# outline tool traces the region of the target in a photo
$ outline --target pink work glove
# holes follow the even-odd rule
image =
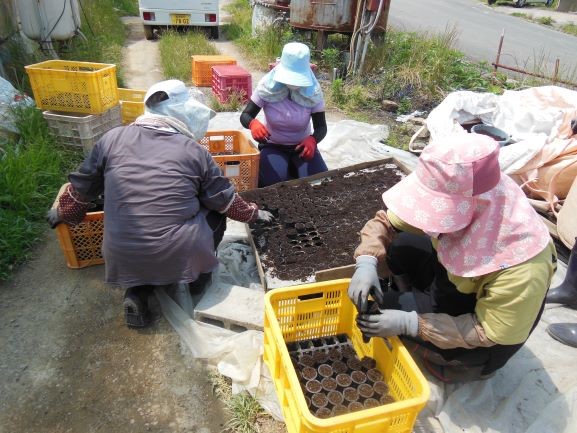
[[[263,142],[267,140],[270,134],[266,126],[262,124],[258,119],[254,119],[249,123],[249,128],[251,131],[252,136],[256,141]]]
[[[316,150],[317,144],[316,140],[313,136],[309,136],[302,140],[300,144],[296,146],[295,150],[300,153],[301,158],[306,161],[310,161],[314,156]]]

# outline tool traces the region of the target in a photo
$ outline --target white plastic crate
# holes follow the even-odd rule
[[[121,106],[117,105],[101,114],[93,114],[89,115],[81,114],[64,113],[51,111],[44,111],[43,115],[46,120],[51,131],[62,144],[68,145],[81,148],[87,153],[91,150],[94,145],[104,133],[117,126],[121,125]]]

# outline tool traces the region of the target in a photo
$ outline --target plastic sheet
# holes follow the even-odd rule
[[[548,323],[577,322],[577,312],[563,307],[548,306],[539,324],[525,346],[493,377],[488,380],[455,385],[445,385],[426,373],[431,387],[431,397],[426,407],[419,415],[414,429],[416,433],[498,432],[503,433],[535,433],[540,432],[573,433],[577,431],[577,376],[575,372],[575,349],[556,342],[545,332]],[[262,359],[262,332],[249,331],[239,334],[212,326],[195,322],[173,301],[163,293],[158,293],[164,313],[195,356],[206,359],[218,367],[222,373],[234,378],[234,390],[248,389],[259,400],[265,409],[278,419],[282,417],[272,382]],[[415,155],[385,145],[381,142],[386,136],[386,128],[352,121],[342,121],[329,124],[329,133],[321,145],[321,151],[331,169],[371,160],[392,156],[413,167],[417,160]],[[244,277],[243,285],[257,277],[251,269],[250,251],[243,246],[230,244],[219,247],[220,266],[213,284],[223,281],[236,284]],[[215,128],[231,129],[231,125],[239,125],[237,113],[220,113],[213,120]],[[566,266],[560,262],[552,286],[559,284],[564,278]],[[224,239],[243,240],[239,229],[231,236],[228,229]],[[236,261],[247,259],[246,268]],[[493,115],[486,111],[483,115]]]
[[[14,109],[20,106],[34,106],[34,101],[29,97],[16,90],[10,82],[1,77],[0,78],[0,131],[5,131],[18,134],[19,131],[15,123],[15,119],[13,113]]]

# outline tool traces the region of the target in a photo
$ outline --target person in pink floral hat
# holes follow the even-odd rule
[[[362,228],[360,245],[355,250],[356,267],[347,293],[358,308],[357,324],[365,337],[402,336],[407,348],[420,356],[426,368],[441,381],[449,383],[487,378],[504,365],[522,346],[537,324],[542,313],[546,294],[556,267],[556,252],[547,228],[533,209],[517,184],[501,171],[498,163],[499,145],[489,137],[475,134],[458,134],[428,145],[422,153],[415,171],[383,194],[384,207]],[[383,291],[381,279],[391,275],[392,291]],[[377,303],[370,305],[370,295]]]

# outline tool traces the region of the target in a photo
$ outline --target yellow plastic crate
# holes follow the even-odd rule
[[[196,87],[212,87],[212,66],[217,65],[232,65],[236,64],[236,60],[233,57],[221,55],[192,55],[192,81]]]
[[[260,157],[260,151],[251,142],[247,136],[241,131],[235,130],[224,130],[220,131],[207,131],[205,137],[198,142],[208,148],[213,158],[222,170],[225,176],[228,177],[235,186],[237,192],[253,189],[258,187],[258,177]]]
[[[350,279],[337,280],[278,289],[268,292],[265,296],[264,347],[264,361],[270,370],[289,433],[362,433],[411,432],[417,416],[428,400],[430,392],[427,381],[400,340],[396,336],[388,339],[373,338],[367,343],[363,342],[362,336],[355,323],[356,309],[348,297],[347,292]],[[324,419],[318,418],[309,411],[286,345],[291,342],[329,336],[345,333],[352,342],[359,357],[369,356],[375,360],[389,387],[389,391],[396,400],[392,403]]]
[[[122,124],[128,124],[133,122],[136,118],[144,113],[144,99],[146,92],[145,90],[138,90],[132,89],[120,88],[118,89],[121,108]]]
[[[56,111],[92,114],[100,114],[118,104],[119,99],[116,75],[116,66],[112,64],[106,64],[58,60],[51,60],[27,66],[25,68],[30,80],[35,102],[39,109]]]
[[[104,217],[104,211],[88,212],[81,223],[75,226],[71,226],[64,223],[58,225],[55,230],[68,267],[76,269],[104,263],[101,249],[103,237]],[[64,192],[69,184],[67,183],[61,187],[52,207],[56,209],[59,198]]]

